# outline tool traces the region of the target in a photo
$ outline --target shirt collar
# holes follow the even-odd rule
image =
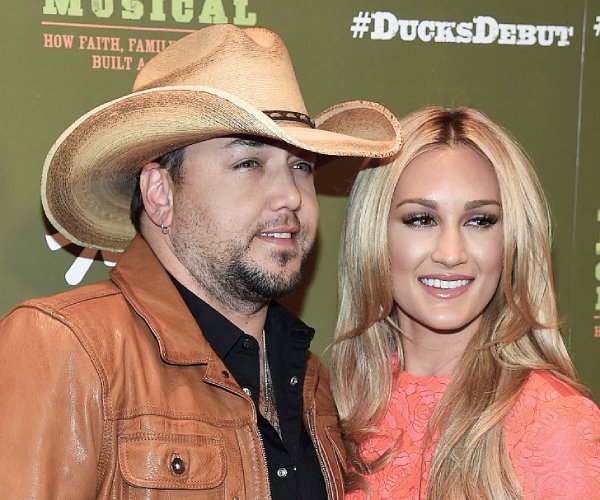
[[[199,326],[206,340],[218,356],[223,359],[232,348],[244,332],[215,309],[192,292],[170,275],[171,279]],[[272,339],[269,343],[274,342],[278,344],[291,342],[291,347],[302,349],[308,349],[315,333],[314,329],[307,325],[277,302],[272,301],[269,306],[265,326],[266,334]],[[273,332],[275,335],[268,335]]]
[[[211,347],[220,358],[224,358],[244,332],[231,322],[224,316],[192,292],[170,275],[171,279],[199,326],[205,338]]]

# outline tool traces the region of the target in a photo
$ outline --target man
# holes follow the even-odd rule
[[[42,201],[47,217],[65,235],[81,245],[124,252],[108,280],[52,297],[25,302],[6,315],[0,326],[1,460],[0,489],[6,498],[312,498],[341,498],[343,451],[325,370],[308,350],[313,331],[271,299],[288,294],[298,285],[306,257],[315,240],[318,212],[313,176],[317,155],[389,157],[401,147],[398,122],[385,108],[370,102],[345,103],[329,109],[314,122],[308,117],[285,46],[276,34],[266,29],[217,25],[186,36],[150,61],[139,74],[132,93],[91,110],[63,133],[49,153],[43,170]]]

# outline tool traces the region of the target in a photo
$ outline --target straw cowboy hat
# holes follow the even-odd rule
[[[312,120],[307,113],[285,45],[276,33],[264,28],[241,29],[231,25],[214,25],[184,37],[150,60],[138,74],[131,93],[97,107],[78,119],[59,137],[46,158],[42,176],[42,203],[49,221],[65,236],[79,245],[118,252],[123,250],[136,233],[129,219],[129,207],[137,176],[143,165],[172,150],[215,137],[239,134],[246,134],[284,142],[322,155],[371,157],[378,158],[389,157],[398,151],[401,145],[400,127],[395,117],[383,106],[368,101],[353,101],[331,107]]]

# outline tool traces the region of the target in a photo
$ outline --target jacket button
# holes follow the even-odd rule
[[[297,385],[298,381],[298,377],[296,376],[292,376],[290,380],[290,385],[293,387]]]
[[[222,376],[225,378],[229,378],[229,372],[225,370],[222,371]]]
[[[287,469],[282,467],[277,470],[277,476],[280,478],[284,478],[286,477],[288,473]]]
[[[171,464],[171,468],[174,473],[180,475],[184,473],[185,471],[185,464],[184,462],[181,458],[177,457],[172,460]]]

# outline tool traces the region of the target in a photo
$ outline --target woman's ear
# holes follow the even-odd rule
[[[168,171],[159,164],[155,162],[150,162],[143,166],[140,176],[140,189],[146,213],[150,219],[155,225],[164,229],[170,227],[172,222],[173,204],[173,183]]]

